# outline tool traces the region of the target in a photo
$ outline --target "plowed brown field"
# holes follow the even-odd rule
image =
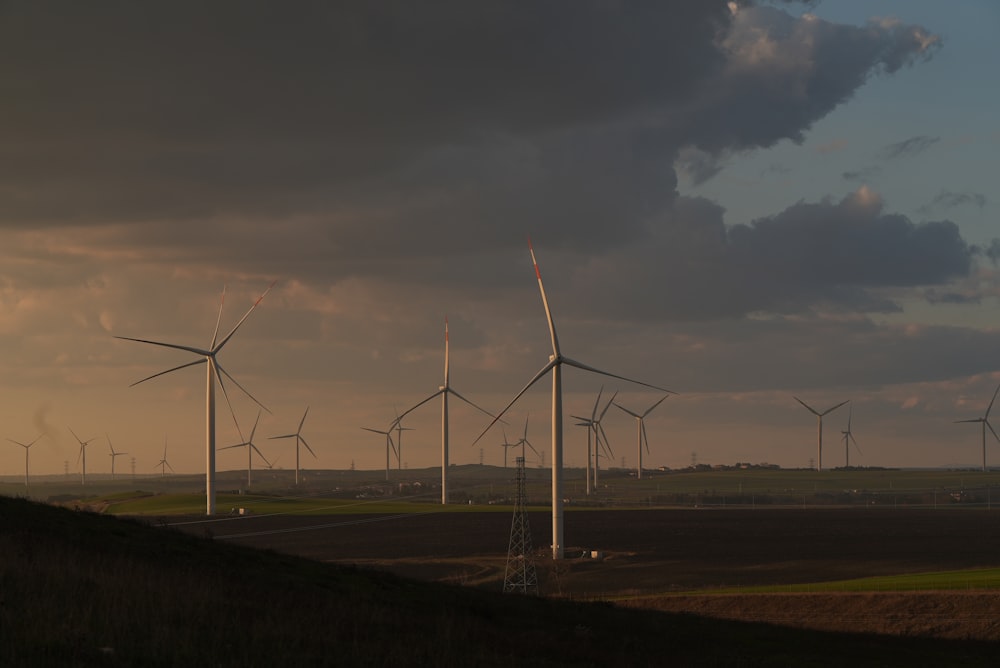
[[[818,582],[881,575],[1000,566],[1000,511],[972,510],[801,509],[737,510],[718,509],[580,510],[565,514],[566,561],[554,562],[547,556],[551,535],[550,514],[538,512],[528,516],[536,548],[539,585],[543,594],[578,598],[637,597],[622,604],[711,616],[833,630],[1000,640],[1000,592],[939,592],[935,593],[672,595],[695,589]],[[182,525],[183,529],[210,533],[217,538],[333,562],[371,566],[411,577],[499,589],[503,582],[511,519],[506,513],[430,512],[423,514],[384,516],[256,516],[233,521]],[[591,549],[603,552],[603,559],[579,558]]]

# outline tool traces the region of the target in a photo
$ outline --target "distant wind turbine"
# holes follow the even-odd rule
[[[614,401],[617,391],[609,400],[598,416],[599,406],[603,391],[602,385],[595,401],[590,418],[578,416],[572,416],[579,421],[576,426],[588,426],[587,458],[586,471],[587,480],[586,485],[586,494],[590,495],[592,491],[592,477],[594,488],[597,484],[597,474],[596,457],[594,457],[595,464],[592,471],[591,435],[593,434],[594,452],[600,447],[600,440],[603,434],[606,440],[601,421]]]
[[[301,434],[304,423],[310,407],[307,407],[299,424],[297,431],[293,433],[277,436],[270,437],[270,440],[292,438],[296,438],[296,446],[295,451],[296,455],[295,478],[295,484],[299,485],[300,455],[299,444],[303,444],[313,457],[318,459],[314,452]]]
[[[244,442],[224,447],[221,450],[243,447],[247,447],[248,456],[247,489],[249,490],[252,483],[252,456],[255,451],[270,469],[270,465],[267,459],[253,442],[261,413],[259,410],[258,414],[248,440]]]
[[[8,438],[7,440],[25,449],[25,484],[26,490],[29,489],[29,456],[30,448],[41,439],[44,434],[40,434],[36,439],[27,444]]]
[[[222,298],[215,328],[209,348],[204,349],[149,340],[117,336],[115,338],[186,351],[198,355],[200,359],[157,373],[131,384],[130,387],[177,370],[200,364],[206,364],[206,515],[213,515],[215,511],[215,458],[216,454],[215,411],[215,383],[217,379],[232,413],[232,406],[223,379],[223,375],[259,406],[265,410],[270,411],[254,397],[227,372],[216,359],[218,354],[277,282],[273,282],[260,296],[226,336],[218,341],[218,337],[225,297],[225,289],[223,289]]]
[[[636,419],[637,427],[637,455],[638,459],[637,472],[637,479],[641,479],[643,467],[642,450],[644,444],[648,455],[649,449],[648,439],[644,423],[644,419],[670,395],[665,395],[644,412],[640,414],[632,411],[617,403],[614,404],[620,409],[631,416]]]
[[[161,477],[165,477],[165,472],[166,468],[170,469],[173,474],[174,470],[167,460],[167,439],[165,436],[164,443],[164,448],[163,455],[162,459],[158,462],[157,466],[161,467]]]
[[[796,401],[817,417],[817,444],[818,450],[817,471],[822,471],[822,423],[823,417],[840,407],[846,404],[849,400],[844,401],[822,412],[817,411],[798,398],[793,396]]]
[[[444,383],[433,393],[398,416],[395,424],[399,424],[400,420],[411,412],[440,395],[442,402],[441,422],[442,438],[441,493],[441,504],[447,504],[447,478],[449,463],[449,403],[448,398],[450,394],[470,405],[490,417],[495,416],[464,397],[450,385],[449,346],[448,318],[445,318],[445,344],[444,367]]]
[[[69,429],[80,446],[77,465],[80,465],[82,460],[82,485],[86,485],[86,447],[92,441],[96,439],[96,437],[94,437],[85,441],[80,439],[70,427]]]
[[[549,329],[552,347],[552,354],[548,361],[520,391],[487,427],[476,441],[482,437],[530,387],[551,371],[552,375],[552,483],[551,487],[552,509],[552,551],[553,559],[562,559],[564,554],[563,507],[563,420],[562,397],[562,366],[566,365],[665,392],[674,393],[663,388],[600,370],[562,355],[551,311],[547,299],[538,265],[529,238],[529,248]]]
[[[397,417],[395,423],[395,429],[397,433],[396,444],[397,465],[397,469],[401,471],[402,459],[402,431],[413,430],[413,428],[403,427],[402,425],[401,418],[397,411]]]
[[[386,480],[389,481],[390,459],[390,448],[394,454],[396,452],[396,448],[391,436],[392,428],[388,430],[381,430],[373,428],[362,427],[364,430],[384,435],[386,440]]]
[[[106,434],[106,436],[110,451],[111,463],[111,476],[112,480],[115,480],[115,461],[117,457],[128,454],[127,452],[119,452],[114,449],[110,439],[109,435]]]
[[[853,407],[853,403],[849,408],[849,416],[847,425],[847,429],[841,432],[843,436],[845,445],[845,468],[849,468],[849,447],[850,443],[853,443],[859,454],[863,454],[851,430]]]
[[[500,444],[504,449],[504,468],[507,468],[508,452],[509,448],[516,447],[518,444],[509,442],[504,429],[503,434],[504,441]]]
[[[521,457],[526,463],[526,456],[525,445],[529,448],[538,456],[540,461],[544,464],[544,457],[533,445],[528,438],[528,422],[529,416],[526,415],[524,430],[522,438],[518,442],[513,445],[516,447],[521,445],[522,451]]]
[[[988,418],[993,405],[1000,390],[999,384],[983,416],[979,418],[954,421],[954,423],[981,423],[982,427],[982,470],[987,471],[986,448],[986,429],[988,428],[995,438],[1000,442],[1000,437],[989,422]]]

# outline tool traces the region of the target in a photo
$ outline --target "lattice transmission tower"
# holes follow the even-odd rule
[[[525,457],[517,457],[515,477],[516,487],[515,501],[503,592],[538,594],[537,574],[532,557],[532,543],[527,513],[527,499],[525,465]]]

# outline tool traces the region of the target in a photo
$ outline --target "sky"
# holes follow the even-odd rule
[[[292,443],[267,438],[294,431],[307,406],[305,468],[384,468],[384,439],[361,427],[384,429],[402,411],[435,392],[443,381],[445,318],[450,325],[450,386],[487,411],[499,411],[548,360],[552,347],[527,242],[533,243],[564,354],[593,367],[675,391],[646,419],[649,467],[747,462],[806,468],[816,457],[816,421],[792,396],[822,410],[852,400],[825,418],[824,467],[844,465],[847,416],[858,444],[850,463],[871,466],[978,466],[982,460],[979,425],[953,422],[982,416],[1000,380],[996,169],[1000,8],[993,0],[842,0],[822,2],[458,2],[255,2],[87,3],[9,1],[0,5],[0,436],[25,442],[46,434],[31,450],[32,473],[78,472],[79,447],[70,430],[88,440],[88,474],[110,471],[108,439],[143,473],[155,472],[165,444],[175,471],[204,472],[204,366],[185,368],[132,387],[140,379],[196,359],[188,353],[116,339],[123,336],[208,348],[226,289],[220,330],[227,332],[272,282],[277,282],[217,357],[222,366],[269,411],[261,415],[254,442],[278,468],[295,466]],[[528,419],[528,439],[549,457],[550,382],[544,378],[473,446],[489,419],[452,399],[451,463],[502,465],[504,436],[519,438]],[[589,415],[598,392],[640,412],[663,396],[642,386],[570,368],[564,376],[565,464],[584,466],[587,434],[568,416]],[[440,465],[440,408],[433,400],[406,417],[402,461],[409,468]],[[228,382],[239,431],[219,393],[218,445],[241,443],[257,418],[257,404]],[[618,464],[636,463],[634,419],[612,406],[603,420]],[[9,442],[0,451],[0,476],[23,471],[23,450]],[[244,467],[244,450],[219,451],[219,469]],[[989,462],[1000,466],[1000,445],[990,436]]]

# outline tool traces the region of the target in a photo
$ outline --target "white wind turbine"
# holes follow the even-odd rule
[[[449,464],[449,403],[448,398],[450,394],[489,416],[494,418],[492,414],[464,397],[450,385],[449,348],[449,338],[448,321],[445,317],[445,344],[444,367],[444,382],[437,391],[405,411],[399,416],[394,424],[398,424],[401,419],[414,410],[438,396],[442,399],[441,420],[442,440],[441,493],[441,504],[447,504],[447,476]]]
[[[111,476],[112,480],[115,480],[115,461],[117,457],[128,454],[127,452],[119,452],[114,449],[110,439],[109,435],[106,434],[106,436],[110,451],[111,463]]]
[[[521,457],[526,463],[526,455],[525,446],[531,449],[539,458],[543,462],[544,458],[540,452],[535,448],[528,438],[528,425],[529,415],[526,415],[524,430],[522,438],[517,443],[513,444],[514,447],[521,446],[522,450]]]
[[[8,438],[7,440],[25,449],[25,483],[26,491],[29,487],[29,453],[32,446],[41,439],[44,434],[40,434],[36,439],[27,444]]]
[[[509,442],[504,429],[503,434],[504,441],[500,444],[504,451],[504,468],[507,468],[508,456],[508,451],[509,449],[517,446],[517,444]]]
[[[200,357],[200,359],[157,373],[131,384],[130,387],[177,370],[200,364],[206,364],[206,515],[212,515],[215,511],[215,458],[216,454],[215,413],[215,383],[217,379],[232,413],[232,408],[222,376],[226,377],[264,410],[271,412],[232,377],[219,363],[217,359],[218,354],[277,282],[273,282],[260,296],[226,336],[218,341],[218,337],[225,297],[224,288],[217,321],[209,349],[205,349],[149,340],[116,336],[115,338],[165,347],[190,352]]]
[[[258,448],[253,441],[261,413],[259,409],[256,420],[249,437],[247,441],[221,448],[222,450],[243,447],[247,447],[248,455],[247,489],[250,489],[252,482],[252,455],[255,451],[270,469],[270,464]]]
[[[576,426],[588,426],[588,440],[586,472],[587,479],[586,484],[586,494],[590,495],[592,491],[592,476],[593,478],[593,487],[596,488],[597,482],[597,475],[596,452],[603,434],[606,444],[607,438],[602,426],[601,421],[617,395],[617,390],[608,402],[598,416],[599,405],[603,391],[603,385],[599,391],[590,418],[578,416],[572,416],[579,421]],[[594,456],[591,450],[591,435],[593,433]],[[593,456],[594,461],[593,476],[591,462]]]
[[[531,379],[487,427],[477,440],[483,436],[530,387],[548,373],[552,371],[552,460],[551,464],[552,478],[551,492],[552,504],[552,549],[553,559],[562,559],[564,555],[562,470],[563,466],[563,420],[562,397],[562,366],[566,365],[665,392],[673,393],[666,389],[600,370],[562,355],[559,344],[554,323],[547,299],[538,265],[529,238],[529,248],[548,324],[552,347],[552,353],[547,364]]]
[[[793,396],[796,401],[817,417],[817,444],[818,448],[817,471],[822,471],[822,423],[823,417],[840,407],[846,404],[849,400],[844,401],[822,412],[817,411],[798,398]]]
[[[641,479],[643,467],[642,461],[642,446],[645,444],[647,455],[649,451],[648,439],[644,423],[644,419],[659,405],[670,395],[666,395],[641,414],[632,411],[617,403],[614,404],[620,409],[631,416],[636,419],[637,427],[637,455],[638,459],[637,472],[637,479]]]
[[[397,411],[397,417],[395,423],[395,429],[397,433],[396,445],[397,465],[397,469],[401,471],[402,459],[402,431],[414,430],[414,428],[402,427],[401,418]]]
[[[993,405],[1000,390],[1000,385],[998,385],[983,417],[973,419],[953,421],[956,423],[973,423],[977,422],[981,423],[982,429],[982,470],[987,471],[986,454],[986,429],[988,428],[995,438],[1000,442],[1000,437],[989,422],[988,418]]]
[[[92,441],[96,439],[96,437],[94,437],[85,441],[80,439],[70,427],[69,429],[80,446],[78,457],[78,464],[79,466],[82,460],[82,485],[86,485],[86,447]]]
[[[164,443],[164,447],[163,456],[156,466],[159,466],[161,469],[161,477],[165,477],[165,472],[166,468],[170,469],[173,474],[174,470],[167,460],[167,439],[165,436]]]
[[[299,424],[297,431],[293,433],[277,436],[270,437],[270,440],[292,438],[296,438],[296,446],[295,451],[296,455],[295,478],[295,484],[299,485],[300,457],[299,443],[303,444],[309,452],[314,458],[318,458],[301,434],[302,429],[310,407],[307,407]]]
[[[385,435],[386,441],[386,480],[389,481],[390,459],[390,447],[393,453],[397,452],[391,436],[392,428],[391,426],[389,430],[381,430],[373,428],[362,427],[363,430]]]
[[[853,443],[859,454],[863,454],[851,430],[853,407],[853,403],[849,408],[849,416],[846,430],[842,430],[842,434],[844,438],[845,448],[845,468],[849,468],[849,447],[850,443]]]

